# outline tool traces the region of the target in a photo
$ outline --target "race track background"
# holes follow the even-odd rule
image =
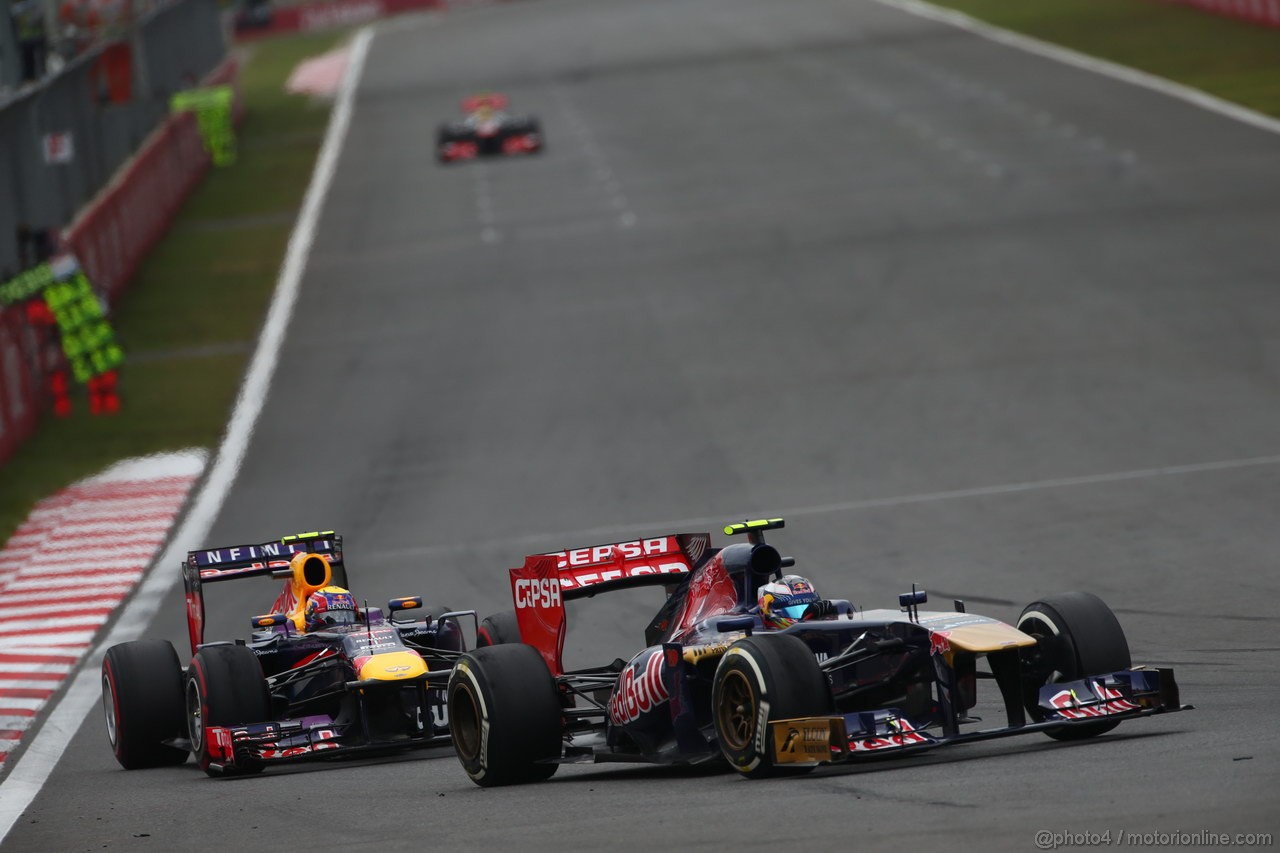
[[[347,765],[315,765],[221,783],[190,767],[133,773],[119,771],[93,714],[4,850],[413,849],[448,845],[489,849],[839,848],[942,844],[1029,851],[1037,831],[1275,831],[1280,749],[1274,510],[1280,502],[1279,290],[1280,139],[1170,98],[989,42],[870,2],[839,0],[538,0],[386,23],[371,48],[350,131],[272,390],[237,483],[205,545],[246,542],[318,527],[343,531],[354,592],[372,602],[407,593],[485,613],[509,606],[505,570],[530,552],[652,533],[715,529],[730,518],[784,514],[789,526],[772,538],[826,594],[877,607],[918,581],[942,609],[957,595],[977,610],[1010,620],[1038,595],[1091,589],[1117,608],[1137,661],[1174,666],[1192,712],[1129,725],[1097,741],[1064,746],[1033,736],[765,784],[716,773],[608,766],[565,768],[548,784],[484,792],[469,783],[449,751]],[[430,158],[435,126],[476,89],[498,89],[543,121],[549,149],[539,158],[438,167]],[[657,602],[650,591],[597,599],[570,609],[570,664],[632,653]],[[208,637],[238,637],[275,596],[275,583],[247,582],[212,589]],[[176,589],[149,633],[186,645],[181,598]]]

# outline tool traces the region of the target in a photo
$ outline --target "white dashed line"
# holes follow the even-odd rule
[[[605,205],[619,212],[618,226],[624,228],[634,227],[638,219],[630,208],[628,199],[623,192],[621,184],[576,106],[565,89],[558,86],[555,91],[566,116],[566,123],[577,137],[590,163],[595,179],[605,198]]]

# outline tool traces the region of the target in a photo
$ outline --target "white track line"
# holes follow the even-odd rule
[[[836,502],[816,505],[763,510],[773,516],[790,518],[860,511],[1081,486],[1280,465],[1279,455],[1170,466],[974,487],[970,488]],[[536,545],[553,539],[560,542],[589,542],[597,537],[709,526],[716,530],[735,514],[727,511],[718,515],[527,535],[453,545],[438,545],[379,551],[367,556],[373,559],[393,559],[416,558],[438,553],[453,552],[478,547]]]
[[[354,111],[354,96],[373,35],[372,27],[359,29],[353,40],[347,72],[331,117],[300,215],[293,231],[262,332],[242,385],[222,443],[210,471],[167,549],[161,554],[112,629],[85,659],[85,664],[0,786],[0,843],[39,792],[89,712],[100,703],[100,660],[107,647],[137,638],[155,615],[163,598],[176,581],[175,572],[153,570],[179,563],[185,556],[187,545],[204,541],[238,473],[254,427],[265,402],[293,310],[325,200],[333,179]]]
[[[1169,96],[1269,132],[1280,134],[1280,121],[1210,94],[1133,68],[1108,61],[986,23],[963,13],[918,0],[875,0],[881,4],[924,18],[960,28],[986,39]]]

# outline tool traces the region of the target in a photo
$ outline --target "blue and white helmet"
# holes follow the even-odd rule
[[[799,621],[810,604],[821,600],[813,585],[808,579],[795,575],[786,575],[777,580],[761,586],[758,591],[758,609],[767,627],[778,629],[784,628]]]

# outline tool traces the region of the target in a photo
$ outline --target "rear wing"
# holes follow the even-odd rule
[[[462,110],[467,113],[472,113],[482,108],[486,108],[496,111],[504,110],[507,106],[508,100],[506,96],[498,93],[480,93],[464,98],[461,103]]]
[[[299,553],[312,553],[324,555],[331,565],[334,577],[345,578],[342,553],[342,537],[332,531],[315,531],[287,536],[261,544],[241,545],[189,551],[182,565],[190,640],[193,653],[203,641],[204,609],[202,584],[270,575],[289,570],[291,557]]]
[[[566,627],[564,601],[614,590],[650,585],[677,584],[712,553],[709,533],[671,535],[527,556],[522,567],[510,570],[513,600],[522,640],[540,651],[554,675],[562,674],[562,652]]]

